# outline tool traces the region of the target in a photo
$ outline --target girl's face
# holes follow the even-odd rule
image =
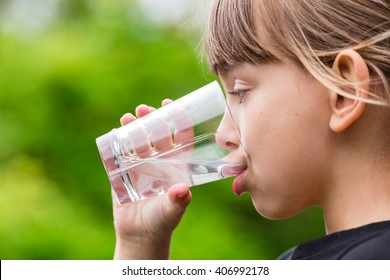
[[[226,146],[230,147],[231,153],[238,160],[245,159],[248,168],[236,178],[233,184],[233,191],[237,194],[249,191],[257,211],[268,218],[286,218],[298,212],[311,205],[320,204],[326,195],[324,186],[328,183],[328,167],[330,160],[330,135],[329,122],[331,114],[328,90],[291,61],[276,64],[256,65],[245,63],[239,65],[228,72],[220,76],[226,92],[228,105],[240,136],[240,140],[229,138],[219,140],[224,141]],[[222,129],[228,126],[221,124]],[[241,141],[241,149],[238,142]]]

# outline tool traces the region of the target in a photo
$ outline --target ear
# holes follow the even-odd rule
[[[334,72],[342,78],[359,86],[352,87],[348,87],[347,91],[352,97],[361,98],[365,98],[369,89],[369,71],[365,60],[355,51],[351,49],[340,51],[336,58],[332,68]],[[330,128],[335,132],[340,132],[345,130],[363,114],[366,104],[364,101],[358,100],[340,95],[333,91],[331,93],[331,107],[332,113],[330,121]]]

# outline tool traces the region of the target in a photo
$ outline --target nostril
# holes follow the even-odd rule
[[[226,146],[233,148],[237,147],[238,145],[232,142],[228,142],[227,141]]]
[[[231,135],[228,133],[219,132],[215,134],[215,138],[217,145],[226,150],[230,150],[230,151],[240,146],[233,141],[232,142]]]

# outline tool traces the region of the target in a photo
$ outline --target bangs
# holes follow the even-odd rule
[[[216,74],[227,71],[232,67],[240,63],[245,62],[256,64],[262,64],[280,60],[263,44],[259,43],[259,37],[253,16],[254,8],[254,0],[216,0],[212,6],[210,12],[208,29],[205,38],[205,45],[207,58],[209,66],[212,72]]]

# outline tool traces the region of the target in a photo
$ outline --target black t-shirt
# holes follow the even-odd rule
[[[291,259],[294,260],[367,260],[390,260],[390,221],[383,221],[348,230],[333,233],[321,238],[304,243],[292,248],[281,255],[278,259],[287,260]]]

